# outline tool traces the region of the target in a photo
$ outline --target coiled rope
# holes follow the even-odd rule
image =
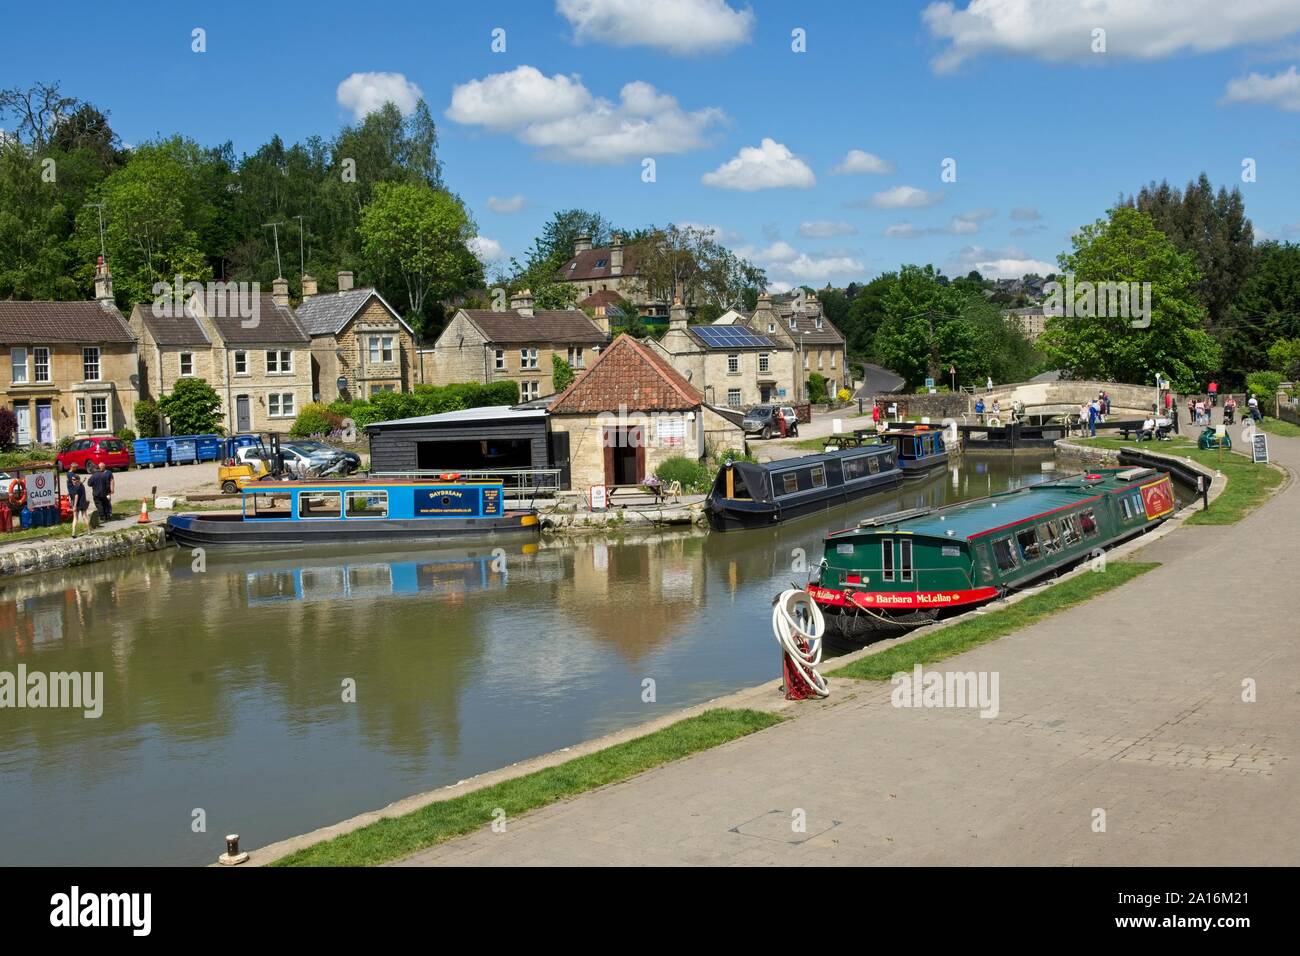
[[[795,674],[803,680],[814,695],[821,698],[829,697],[828,681],[815,669],[821,662],[825,622],[823,614],[805,590],[793,588],[783,592],[774,603],[772,621],[775,636]]]

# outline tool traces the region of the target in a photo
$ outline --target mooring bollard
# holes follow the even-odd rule
[[[226,852],[220,856],[218,862],[223,865],[236,865],[245,862],[249,859],[249,853],[239,851],[239,834],[229,834],[225,837],[226,847]]]

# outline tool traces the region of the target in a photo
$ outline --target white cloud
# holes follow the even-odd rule
[[[921,18],[933,36],[950,44],[932,63],[937,72],[947,72],[980,55],[999,53],[1027,56],[1051,62],[1103,62],[1108,58],[1160,59],[1184,50],[1201,53],[1279,38],[1300,29],[1300,5],[1293,0],[1176,0],[1094,0],[1088,4],[1072,0],[973,0],[959,11],[953,2],[929,3]],[[1093,29],[1106,30],[1106,53],[1093,53]]]
[[[832,174],[888,174],[894,171],[893,164],[869,152],[857,149],[850,149],[842,161],[830,170]]]
[[[813,283],[823,283],[837,277],[861,276],[866,271],[863,263],[852,256],[836,256],[812,257],[805,253],[793,260],[782,265],[780,271],[802,281]]]
[[[759,261],[769,263],[787,263],[799,258],[800,253],[785,241],[777,241],[765,249],[759,251],[754,255]]]
[[[943,227],[918,227],[907,221],[892,224],[884,230],[884,236],[891,238],[915,238],[938,235],[965,235],[980,232],[980,223],[996,215],[996,211],[991,209],[976,209],[952,217],[948,225]]]
[[[359,72],[350,75],[337,86],[336,96],[339,104],[352,112],[355,118],[359,120],[382,107],[388,102],[394,103],[404,116],[411,113],[423,95],[421,89],[400,73],[378,72]]]
[[[764,137],[759,147],[742,147],[737,155],[714,171],[703,175],[700,179],[704,184],[721,188],[748,191],[770,188],[811,188],[815,183],[815,177],[809,166],[790,151],[785,145]]]
[[[481,236],[476,236],[468,241],[467,245],[470,250],[482,263],[487,264],[503,260],[506,256],[503,248],[499,242],[493,239]]]
[[[1287,71],[1278,73],[1270,77],[1253,72],[1247,76],[1230,80],[1220,104],[1248,103],[1270,105],[1289,112],[1300,112],[1300,74],[1294,64]]]
[[[1038,221],[1041,217],[1041,213],[1035,207],[1018,207],[1011,210],[1010,217],[1013,221]]]
[[[525,204],[525,198],[521,193],[514,196],[502,198],[494,196],[490,196],[487,201],[487,205],[490,211],[500,214],[514,214],[522,210]]]
[[[1057,268],[1054,264],[1040,260],[1035,260],[1022,250],[1012,247],[996,250],[978,246],[967,246],[960,250],[955,260],[945,268],[951,274],[965,274],[974,268],[987,278],[1018,278],[1029,273],[1045,275],[1056,272]]]
[[[540,148],[546,158],[599,164],[616,163],[648,156],[686,152],[706,145],[709,132],[726,117],[718,108],[708,108],[692,112],[683,111],[674,98],[639,80],[622,87],[618,104],[593,96],[576,76],[546,76],[533,67],[525,65],[507,73],[496,74],[455,86],[446,116],[466,125],[480,125],[497,132],[510,132],[523,143]]]
[[[822,238],[857,234],[858,229],[850,223],[837,221],[818,220],[802,222],[798,229],[798,234],[805,238]]]
[[[723,0],[577,0],[557,0],[556,9],[573,27],[575,40],[603,42],[618,46],[649,46],[680,55],[724,49],[750,40],[755,21],[753,10],[734,10]]]
[[[925,235],[926,231],[921,229],[909,222],[905,221],[889,225],[884,231],[885,236],[891,238],[916,238]]]
[[[780,280],[768,282],[767,290],[769,293],[779,295],[790,291],[795,287],[792,283]]]
[[[945,194],[941,191],[930,192],[906,185],[901,185],[875,194],[865,203],[871,207],[879,209],[925,208],[935,205],[943,200]]]

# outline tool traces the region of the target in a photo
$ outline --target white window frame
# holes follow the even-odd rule
[[[506,351],[503,349],[494,349],[494,369],[497,371],[505,371],[507,367],[506,362]]]
[[[384,335],[371,335],[368,340],[368,347],[370,365],[382,364],[390,364],[395,360],[394,340],[392,336]]]
[[[522,401],[530,401],[540,397],[540,385],[539,381],[533,380],[525,380],[520,383]]]
[[[77,428],[79,434],[85,434],[87,431],[87,423],[88,423],[86,399],[83,397],[76,398]]]
[[[90,432],[107,432],[110,428],[110,418],[108,400],[107,396],[90,396]],[[96,405],[102,405],[102,424],[98,423],[100,416]]]
[[[727,354],[727,373],[730,375],[737,375],[741,373],[740,362],[740,357],[739,353]]]
[[[728,389],[727,398],[727,403],[728,407],[740,407],[742,404],[742,390],[738,388]]]
[[[190,352],[180,352],[178,356],[179,366],[179,375],[182,377],[193,377],[194,373],[194,353]],[[189,369],[185,369],[188,361]]]
[[[838,353],[832,351],[831,356],[831,369],[837,369],[837,359]]]
[[[28,348],[24,346],[12,346],[10,350],[11,358],[11,382],[16,385],[30,383],[30,361]],[[21,355],[21,363],[19,360]]]
[[[33,347],[31,351],[31,364],[32,382],[37,383],[50,383],[52,379],[52,349],[48,347]],[[42,364],[44,365],[44,375],[40,375]],[[44,356],[43,364],[41,358],[42,352]]]
[[[295,416],[295,395],[291,392],[286,393],[269,393],[267,402],[268,418],[290,418]]]
[[[83,381],[97,382],[102,380],[102,356],[100,348],[96,346],[83,347]],[[95,374],[91,375],[92,367]]]
[[[245,376],[250,375],[248,360],[248,353],[244,350],[236,350],[234,353],[234,375]]]
[[[521,370],[534,370],[539,368],[539,350],[536,348],[520,348],[520,366]]]
[[[585,368],[584,348],[572,346],[568,348],[568,363],[571,368]]]
[[[267,374],[288,375],[293,374],[293,350],[265,350],[267,369]]]
[[[770,373],[770,357],[769,353],[759,353],[758,360],[758,371],[761,373]]]

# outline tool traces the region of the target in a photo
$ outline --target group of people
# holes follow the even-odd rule
[[[1097,424],[1104,421],[1106,416],[1110,411],[1110,396],[1104,391],[1100,391],[1095,399],[1083,403],[1080,407],[1080,421],[1081,425],[1086,423],[1090,437],[1095,437]]]
[[[976,399],[974,409],[980,424],[985,424],[985,414],[988,413],[988,418],[990,422],[996,420],[1000,423],[1001,408],[1000,403],[997,399],[992,400],[991,406],[986,406],[982,397]]]
[[[78,537],[79,525],[89,532],[89,513],[90,497],[94,499],[96,510],[101,521],[109,521],[112,517],[112,497],[115,492],[113,472],[102,464],[91,463],[89,476],[84,482],[75,468],[69,471],[67,478],[67,492],[72,511],[72,537]]]

